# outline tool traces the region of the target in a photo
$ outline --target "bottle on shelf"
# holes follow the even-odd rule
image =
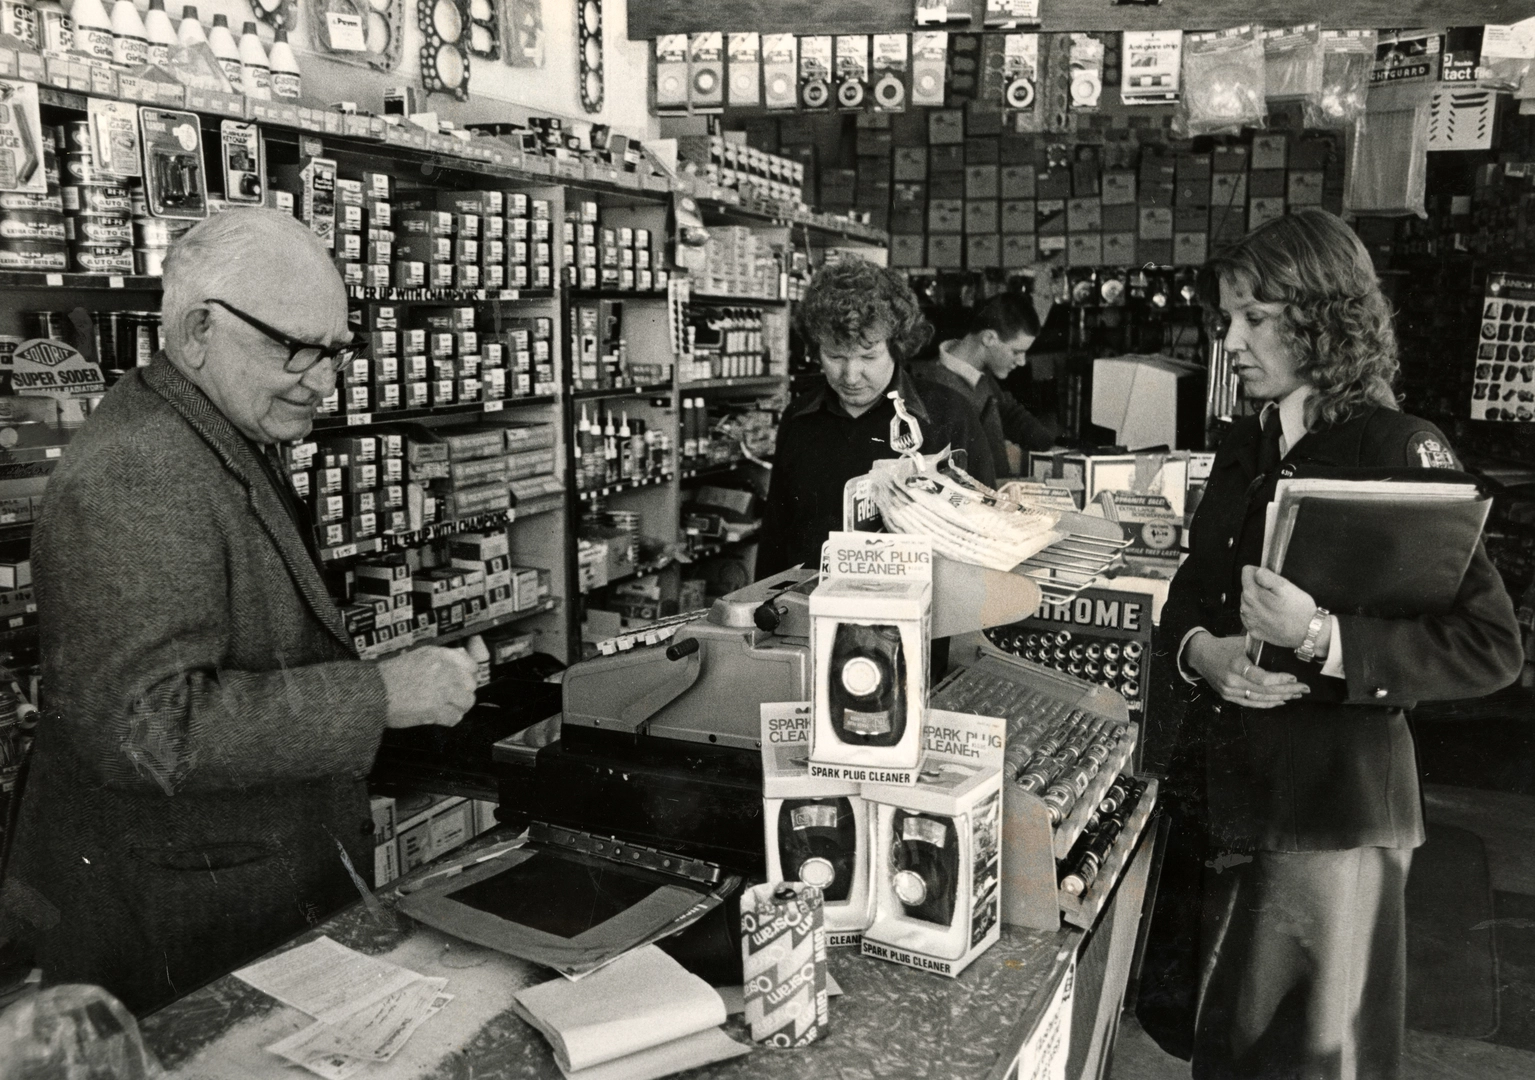
[[[111,10],[110,22],[113,39],[113,63],[125,68],[136,69],[148,63],[148,39],[145,24],[132,0],[116,0]]]
[[[45,55],[59,57],[73,50],[74,45],[73,22],[60,0],[38,0],[35,6],[38,23],[38,37],[41,50]]]
[[[180,45],[189,48],[199,44],[208,44],[208,37],[199,19],[197,7],[191,5],[184,5],[181,20],[177,28],[177,39]]]
[[[101,0],[75,0],[69,12],[73,27],[73,51],[104,64],[113,64],[115,49],[111,23]]]
[[[271,92],[273,97],[280,100],[297,101],[301,95],[301,74],[293,51],[289,43],[286,28],[278,28],[275,33],[275,39],[269,54],[271,73]]]
[[[177,44],[177,34],[165,9],[164,0],[150,0],[149,8],[144,17],[144,23],[148,44],[147,51],[148,63],[163,66],[169,62],[170,47]]]
[[[581,419],[578,425],[577,437],[585,464],[585,487],[602,487],[601,471],[603,464],[598,448],[598,437],[587,414],[587,407],[583,402]]]
[[[212,25],[207,35],[207,42],[223,73],[233,89],[238,92],[242,84],[242,68],[239,49],[225,15],[214,15]]]
[[[581,444],[579,440],[572,442],[572,450],[574,466],[574,482],[578,491],[584,491],[590,486]]]
[[[679,430],[682,442],[682,456],[685,461],[694,458],[697,452],[697,445],[693,427],[693,398],[685,396],[681,400]]]
[[[619,473],[619,461],[616,442],[616,430],[610,409],[606,417],[606,422],[602,432],[603,438],[603,447],[605,484],[612,484],[618,482],[622,478]]]
[[[468,639],[464,646],[465,651],[469,658],[476,663],[476,685],[482,687],[490,683],[490,652],[481,635],[475,634]]]
[[[245,21],[237,48],[241,66],[241,91],[246,97],[269,101],[272,97],[271,84],[271,67],[266,51],[257,33],[257,24],[253,21]]]
[[[624,412],[617,433],[617,452],[618,472],[620,480],[627,480],[637,478],[634,468],[634,459],[632,449],[632,433],[626,411]]]
[[[628,452],[631,474],[643,478],[648,478],[650,474],[649,464],[645,453],[646,447],[643,431],[644,421],[636,419],[628,431],[629,439]]]

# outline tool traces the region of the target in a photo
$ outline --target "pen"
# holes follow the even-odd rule
[[[505,843],[469,861],[436,871],[408,884],[400,886],[400,894],[407,894],[416,891],[431,881],[456,876],[473,867],[519,849],[524,846],[526,839],[525,834]]]

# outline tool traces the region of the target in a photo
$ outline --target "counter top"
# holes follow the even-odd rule
[[[832,949],[829,968],[845,992],[830,1002],[830,1033],[811,1048],[789,1052],[756,1047],[751,1054],[697,1071],[712,1078],[772,1077],[787,1080],[851,1080],[1002,1077],[1034,1024],[1082,937],[1072,929],[1049,934],[1004,926],[1001,940],[954,980],[859,955],[852,949]],[[344,910],[274,952],[324,936],[428,976],[445,976],[455,1000],[421,1027],[391,1062],[363,1067],[357,1080],[558,1080],[561,1075],[543,1038],[510,1010],[512,994],[523,987],[555,977],[550,971],[429,929],[396,910],[397,884]],[[293,1080],[302,1074],[264,1048],[311,1022],[308,1017],[227,975],[140,1021],[146,1042],[173,1077],[214,1080],[269,1077]],[[494,831],[445,858],[455,860],[501,838]],[[751,1042],[740,1015],[731,1017],[725,1030],[739,1042]]]

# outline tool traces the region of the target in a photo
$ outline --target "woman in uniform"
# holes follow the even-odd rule
[[[1417,701],[1482,696],[1511,683],[1522,665],[1518,625],[1503,583],[1478,544],[1452,610],[1445,615],[1391,618],[1328,612],[1285,578],[1259,567],[1266,516],[1280,462],[1323,466],[1458,467],[1445,438],[1432,424],[1400,412],[1392,388],[1398,369],[1391,315],[1365,248],[1341,219],[1311,208],[1269,223],[1206,266],[1201,300],[1220,315],[1228,357],[1247,397],[1263,404],[1261,416],[1240,420],[1221,445],[1191,531],[1189,557],[1173,580],[1160,631],[1190,688],[1189,722],[1201,725],[1212,854],[1204,895],[1205,931],[1192,1067],[1195,1078],[1390,1078],[1398,1076],[1405,1003],[1405,886],[1412,850],[1425,840],[1414,748],[1405,714]],[[1257,668],[1246,655],[1244,634],[1289,650],[1318,670],[1309,680]],[[1339,691],[1312,696],[1307,681]]]
[[[792,402],[781,421],[757,553],[756,576],[759,580],[799,564],[818,568],[821,548],[829,533],[843,527],[843,493],[847,481],[870,472],[874,461],[900,456],[890,444],[897,413],[888,394],[897,391],[922,430],[922,452],[930,455],[948,447],[967,453],[967,471],[987,486],[995,482],[996,472],[979,418],[964,398],[946,386],[918,383],[906,371],[905,362],[925,344],[932,330],[902,274],[857,258],[845,258],[816,272],[797,311],[798,330],[825,375],[825,383]]]

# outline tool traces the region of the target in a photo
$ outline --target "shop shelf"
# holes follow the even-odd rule
[[[559,606],[559,599],[551,598],[536,607],[469,625],[445,635],[422,639],[419,644],[449,644],[508,625],[557,610]]]
[[[162,287],[161,278],[157,276],[137,275],[104,275],[63,272],[8,271],[0,271],[0,288],[31,289],[101,290],[159,292]]]
[[[678,388],[684,391],[697,391],[723,389],[777,389],[787,385],[787,376],[775,375],[707,379],[681,383]]]
[[[573,288],[566,291],[571,299],[609,299],[620,300],[627,299],[650,300],[666,300],[669,293],[665,290],[652,290],[648,291],[628,290],[580,289]]]
[[[733,540],[729,539],[715,542],[696,548],[691,552],[686,552],[679,554],[679,561],[699,562],[716,556],[742,545],[756,541],[760,529],[760,525],[750,532]]]
[[[749,463],[743,459],[726,463],[688,468],[681,471],[679,475],[680,479],[684,481],[702,478],[709,478],[729,475],[736,472]]]
[[[741,296],[725,294],[709,294],[691,293],[687,302],[711,306],[744,306],[748,307],[781,306],[788,302],[785,298],[772,297]]]
[[[17,541],[30,539],[34,523],[33,521],[25,521],[0,524],[0,544]]]
[[[625,582],[635,578],[657,572],[673,564],[676,560],[675,554],[667,553],[659,558],[638,564],[634,569],[619,576],[610,578],[607,582],[590,590],[584,590],[582,595],[588,595],[592,592]]]
[[[556,294],[553,288],[493,289],[439,289],[369,288],[352,286],[347,289],[351,300],[419,304],[443,304],[551,300]]]
[[[392,410],[380,412],[339,414],[316,417],[313,426],[314,431],[325,431],[390,424],[431,418],[501,412],[510,409],[553,404],[556,399],[552,394],[535,396],[474,402],[423,409]]]
[[[644,479],[624,481],[599,488],[586,489],[578,492],[578,499],[583,502],[588,502],[633,490],[657,486],[669,482],[675,474],[668,472]]]
[[[571,391],[571,397],[576,400],[586,400],[624,396],[642,396],[664,394],[670,395],[673,385],[668,382],[633,386],[583,389]]]

